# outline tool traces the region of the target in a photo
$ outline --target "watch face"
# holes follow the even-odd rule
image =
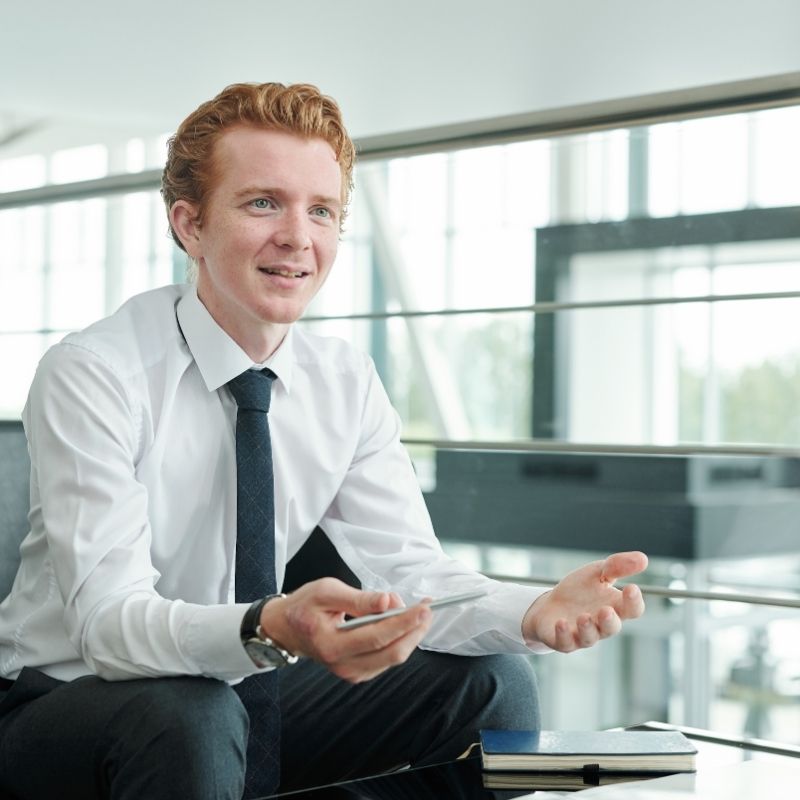
[[[252,638],[245,643],[245,650],[256,665],[260,667],[267,667],[269,666],[277,668],[286,666],[288,660],[279,649],[257,638]]]

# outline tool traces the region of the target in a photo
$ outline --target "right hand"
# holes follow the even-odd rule
[[[273,600],[265,605],[261,617],[261,626],[268,636],[294,654],[309,657],[327,667],[332,673],[349,682],[357,683],[371,679],[391,667],[404,662],[415,649],[429,628],[432,620],[432,611],[424,604],[412,606],[404,613],[350,630],[340,630],[336,627],[345,619],[345,615],[358,616],[381,612],[404,605],[396,594],[385,592],[368,592],[356,589],[334,578],[323,578],[304,585],[286,597]]]

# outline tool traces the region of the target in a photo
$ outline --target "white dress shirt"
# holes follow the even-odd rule
[[[21,546],[21,565],[10,596],[0,605],[0,675],[13,678],[27,665],[63,680],[94,673],[108,679],[194,674],[234,681],[257,671],[240,642],[239,627],[247,606],[234,603],[236,512],[235,402],[224,384],[253,365],[247,354],[213,321],[192,286],[170,286],[133,297],[114,314],[52,347],[40,361],[23,414],[32,462],[30,532]],[[446,556],[436,539],[409,458],[399,439],[399,422],[369,358],[339,339],[314,336],[294,327],[267,364],[275,373],[269,419],[274,458],[276,578],[281,586],[286,564],[319,524],[366,589],[395,591],[407,602],[486,586],[489,594],[477,603],[437,611],[423,647],[456,653],[527,652],[519,627],[526,608],[544,590],[493,582]]]

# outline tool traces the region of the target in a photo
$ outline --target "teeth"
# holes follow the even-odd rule
[[[279,275],[285,277],[295,277],[297,278],[302,277],[303,273],[299,272],[284,270],[267,268],[266,271],[268,274]]]

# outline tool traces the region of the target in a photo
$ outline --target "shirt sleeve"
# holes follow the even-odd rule
[[[488,594],[473,603],[436,610],[432,627],[422,644],[423,648],[467,655],[507,652],[526,653],[548,651],[544,645],[526,647],[521,630],[521,623],[526,610],[546,589],[499,582],[486,577],[446,555],[436,537],[408,454],[401,442],[399,421],[370,360],[357,449],[338,493],[321,524],[344,560],[368,589],[397,592],[408,605],[427,597],[437,597],[483,588]]]
[[[62,344],[48,351],[39,365],[24,414],[32,464],[32,480],[36,482],[39,501],[31,513],[41,515],[55,586],[64,604],[63,625],[71,643],[93,673],[110,680],[152,676],[197,674],[233,681],[257,671],[241,645],[239,629],[246,605],[198,605],[160,596],[156,589],[159,576],[150,557],[151,534],[147,490],[135,475],[141,417],[128,385],[100,356],[78,345]]]

